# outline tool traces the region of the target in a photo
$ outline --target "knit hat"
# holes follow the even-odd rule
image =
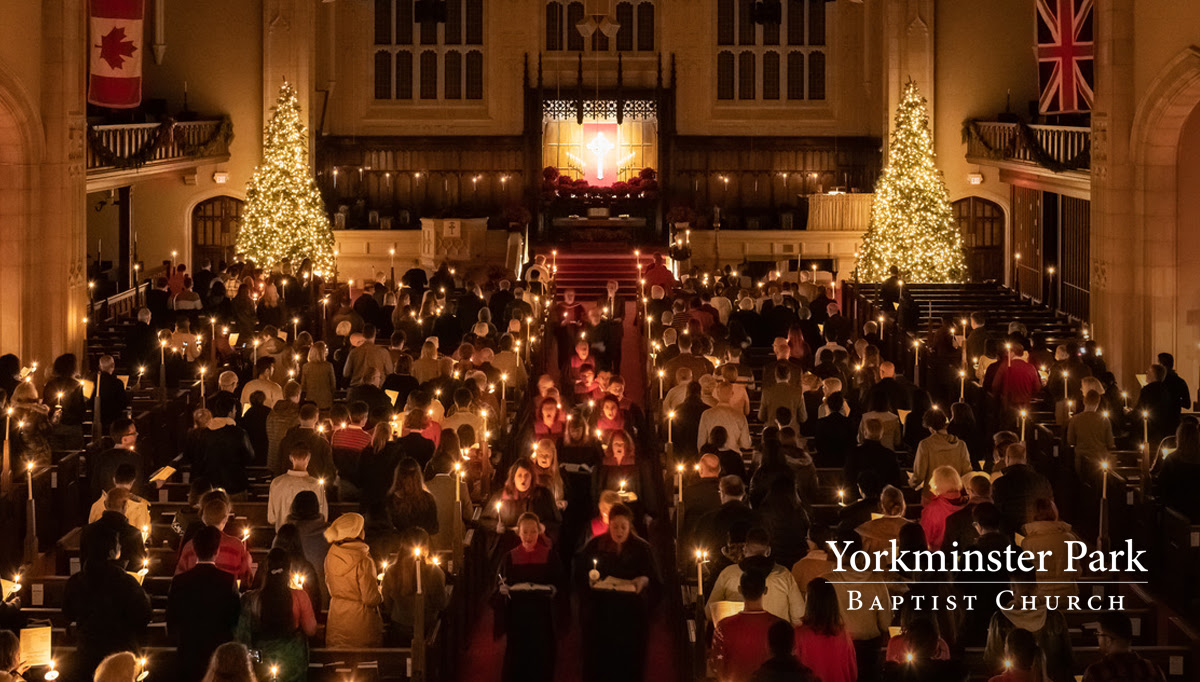
[[[362,534],[365,522],[362,515],[352,512],[342,514],[336,518],[324,532],[325,539],[331,543],[335,543],[346,540],[359,538]]]

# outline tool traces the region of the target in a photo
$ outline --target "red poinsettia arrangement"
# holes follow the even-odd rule
[[[618,181],[609,186],[593,186],[584,178],[575,179],[559,173],[558,169],[548,166],[542,172],[543,179],[542,192],[544,198],[603,199],[620,199],[653,198],[658,194],[657,170],[651,168],[644,168],[633,178],[627,181]]]

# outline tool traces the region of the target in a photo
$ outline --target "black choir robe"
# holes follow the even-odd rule
[[[608,533],[592,539],[577,556],[576,574],[581,596],[581,611],[583,642],[583,682],[637,682],[643,679],[648,641],[650,609],[658,599],[662,583],[649,543],[634,534],[619,548]],[[587,577],[594,565],[602,578],[610,576],[627,580],[643,577],[649,578],[649,585],[640,593],[612,592],[593,590]]]
[[[549,682],[553,680],[556,660],[555,597],[551,592],[511,591],[495,614],[497,628],[507,632],[507,638],[502,679],[506,682]],[[552,550],[550,540],[542,535],[531,552],[519,545],[504,556],[498,569],[502,583],[510,587],[524,583],[560,587],[563,579],[563,566]]]

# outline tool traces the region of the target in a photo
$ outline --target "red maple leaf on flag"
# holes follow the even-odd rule
[[[95,46],[100,48],[100,58],[107,62],[112,69],[119,69],[123,67],[124,57],[131,57],[137,48],[133,41],[127,40],[124,27],[117,26],[111,29],[108,34],[101,38],[101,43]]]

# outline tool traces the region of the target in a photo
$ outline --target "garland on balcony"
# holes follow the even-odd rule
[[[153,135],[133,153],[126,155],[118,154],[104,145],[101,137],[92,126],[88,126],[87,133],[90,148],[102,165],[114,167],[118,169],[129,169],[141,167],[152,160],[157,152],[168,145],[175,144],[183,157],[199,157],[208,155],[221,146],[227,147],[233,137],[232,125],[229,117],[223,117],[216,129],[208,139],[196,144],[189,143],[180,136],[176,128],[176,121],[168,116],[155,130]]]
[[[1001,148],[993,147],[979,129],[979,119],[969,119],[964,122],[963,131],[963,140],[966,144],[975,139],[986,151],[989,158],[1001,160],[1013,157],[1019,149],[1023,148],[1028,150],[1037,165],[1056,173],[1090,168],[1090,143],[1074,157],[1066,161],[1058,161],[1038,142],[1035,130],[1022,120],[1016,119],[1018,135]]]

